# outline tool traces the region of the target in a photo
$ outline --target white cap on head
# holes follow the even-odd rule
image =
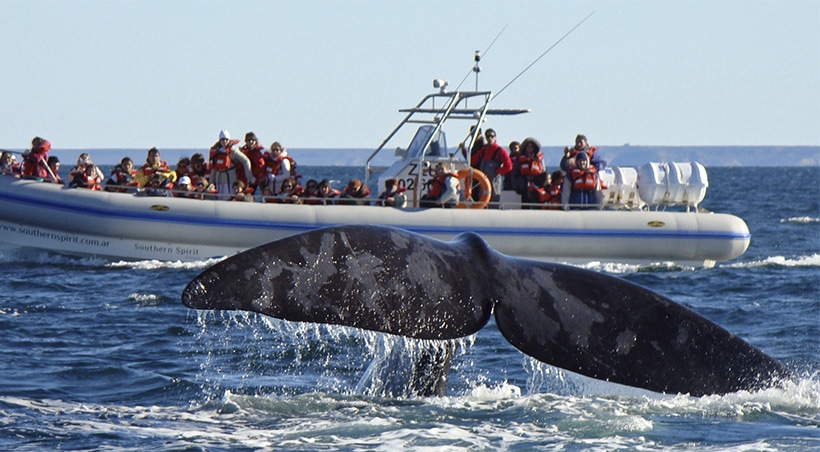
[[[191,179],[187,176],[183,176],[179,179],[178,184],[181,185],[191,184]]]
[[[226,129],[224,129],[220,131],[219,135],[219,139],[230,139],[231,137],[229,131]]]

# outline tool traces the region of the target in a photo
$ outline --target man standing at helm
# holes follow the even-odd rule
[[[226,200],[233,195],[232,186],[237,179],[237,165],[242,165],[245,175],[252,178],[252,173],[250,161],[246,155],[242,153],[238,145],[240,140],[232,140],[228,130],[222,130],[219,134],[219,140],[210,148],[210,159],[211,171],[209,181],[216,187],[218,199]],[[256,180],[243,180],[246,186],[254,184]]]

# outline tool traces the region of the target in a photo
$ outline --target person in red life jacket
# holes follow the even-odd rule
[[[552,209],[560,209],[562,202],[562,194],[564,181],[566,176],[562,170],[555,170],[550,176],[550,184],[548,188],[548,196],[545,202],[549,205],[545,208]]]
[[[385,191],[380,194],[378,198],[377,205],[381,206],[402,208],[406,207],[407,199],[405,194],[406,188],[399,186],[398,180],[394,178],[390,178],[385,181]]]
[[[191,163],[189,157],[182,156],[178,161],[174,170],[176,174],[178,179],[184,176],[188,175],[191,167]]]
[[[70,170],[68,181],[72,181],[79,175],[84,173],[87,166],[90,165],[94,165],[89,154],[84,152],[80,154],[77,160],[77,164]],[[105,176],[101,168],[95,166],[97,175],[101,180],[105,180]]]
[[[5,150],[0,157],[0,170],[3,175],[9,175],[18,177],[22,174],[22,169],[14,154]]]
[[[342,205],[370,205],[370,201],[367,199],[370,194],[369,188],[364,185],[360,179],[351,179],[347,186],[342,192],[338,201],[337,204]]]
[[[252,178],[246,177],[243,172],[245,170],[241,167],[237,167],[237,171],[238,179],[243,180],[247,180],[251,179],[256,182],[248,187],[255,190],[257,185],[261,183],[265,178],[266,172],[266,164],[267,158],[264,146],[260,144],[254,132],[249,132],[245,134],[245,144],[239,149],[248,157],[251,167]]]
[[[457,173],[450,171],[450,165],[444,162],[437,164],[434,177],[428,184],[428,192],[422,196],[420,202],[420,207],[439,207],[448,208],[457,206],[460,185]]]
[[[215,199],[215,192],[209,184],[206,178],[199,178],[194,185],[194,190],[189,196],[194,199],[205,200],[211,200]]]
[[[496,132],[492,129],[488,129],[485,133],[486,144],[471,157],[471,166],[478,169],[484,173],[491,182],[492,186],[492,192],[490,202],[490,208],[499,208],[500,194],[503,188],[503,183],[504,177],[512,171],[513,165],[508,153],[504,148],[497,143],[497,139]]]
[[[297,179],[290,177],[283,181],[279,192],[275,194],[275,202],[294,204],[302,204],[302,197],[304,194],[304,190],[302,186],[298,184]],[[318,187],[316,181],[312,180],[314,187]]]
[[[104,191],[117,192],[123,193],[130,192],[135,192],[139,185],[136,180],[137,172],[134,167],[133,161],[128,157],[124,157],[118,165],[114,169],[105,184]]]
[[[59,170],[61,165],[59,158],[56,156],[49,156],[47,162],[48,167],[51,171],[49,177],[53,183],[62,184],[63,182],[59,174]],[[51,177],[53,174],[54,178]]]
[[[518,169],[518,158],[520,155],[521,143],[517,141],[513,141],[508,144],[508,149],[511,160],[513,164],[513,168],[509,175],[504,178],[503,190],[515,190],[515,185],[521,185],[521,183],[515,180],[522,178]]]
[[[302,205],[303,204],[311,204],[309,205],[322,204],[321,199],[319,199],[318,186],[318,182],[314,179],[309,179],[306,184],[304,191],[300,195]]]
[[[76,175],[74,179],[69,184],[69,188],[84,188],[94,190],[101,190],[102,186],[102,178],[100,177],[94,164],[87,164],[85,167],[84,172]]]
[[[516,159],[515,169],[510,176],[515,182],[514,188],[521,196],[522,203],[532,202],[529,198],[528,190],[533,181],[533,178],[545,172],[540,142],[534,138],[528,137],[522,142],[521,147],[522,151]]]
[[[181,176],[177,181],[173,194],[174,197],[178,197],[187,198],[191,197],[192,192],[193,188],[190,177],[186,176]]]
[[[571,190],[569,199],[569,203],[573,206],[581,206],[597,204],[597,192],[600,188],[598,175],[596,167],[590,164],[589,156],[586,153],[582,152],[576,155],[574,159],[576,164],[570,169],[569,178],[571,182]]]
[[[216,188],[219,199],[228,199],[232,194],[232,187],[233,183],[240,178],[236,167],[241,167],[243,172],[243,177],[251,178],[251,180],[243,180],[247,186],[255,184],[255,180],[252,179],[252,174],[250,161],[246,155],[238,148],[239,140],[232,140],[228,130],[222,130],[219,134],[219,140],[210,148],[210,161],[211,171],[209,179],[210,183]]]
[[[204,156],[200,153],[194,153],[190,159],[190,166],[187,168],[186,173],[191,179],[192,185],[196,186],[196,185],[200,179],[204,180],[208,185],[208,179],[210,172],[210,167],[208,162],[206,162]]]
[[[296,163],[283,146],[278,141],[271,144],[270,151],[266,159],[266,165],[265,167],[267,184],[274,193],[278,193],[282,183],[288,178],[292,177],[298,180],[301,176],[296,171]]]
[[[588,144],[587,137],[581,133],[576,136],[574,147],[566,147],[560,163],[560,168],[568,174],[574,164],[574,159],[578,154],[582,152],[586,153],[591,164],[595,166],[599,171],[606,167],[606,162],[600,159],[596,153],[597,149],[596,147],[590,147]]]
[[[32,148],[23,153],[23,157],[22,176],[32,177],[46,179],[50,178],[47,164],[48,154],[52,146],[49,141],[40,137],[34,137],[32,141]]]
[[[147,151],[146,163],[137,171],[135,178],[140,187],[147,187],[155,189],[168,189],[172,188],[177,179],[176,172],[170,169],[166,161],[162,161],[160,152],[157,148],[153,147]]]
[[[318,195],[321,204],[328,205],[336,204],[336,199],[341,195],[340,191],[332,187],[332,186],[328,179],[324,179],[318,183]]]
[[[247,188],[244,181],[240,180],[236,180],[232,185],[232,195],[228,199],[228,201],[233,201],[254,202],[253,195],[247,192]]]

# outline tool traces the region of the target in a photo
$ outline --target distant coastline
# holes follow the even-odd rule
[[[639,166],[650,161],[659,162],[678,161],[697,161],[708,167],[754,167],[820,166],[820,146],[648,146],[627,144],[615,146],[598,145],[602,157],[612,166]],[[288,150],[300,166],[363,166],[374,149],[308,149],[292,148]],[[132,157],[138,167],[144,160],[147,149],[53,149],[51,155],[57,155],[64,165],[73,165],[81,152],[88,152],[96,163],[102,165],[114,165],[124,156]],[[188,156],[197,152],[207,155],[207,149],[161,149],[163,160],[174,166],[181,156]],[[564,146],[545,146],[542,150],[547,167],[557,167]],[[390,164],[392,160],[388,159],[374,164],[379,165]],[[385,152],[392,159],[393,152]]]

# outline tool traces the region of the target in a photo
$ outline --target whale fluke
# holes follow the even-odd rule
[[[311,231],[254,248],[217,263],[190,282],[182,294],[182,302],[190,308],[251,311],[286,320],[342,325],[422,339],[453,339],[477,333],[495,312],[498,329],[518,349],[543,362],[594,378],[665,393],[718,394],[763,388],[790,374],[782,364],[702,316],[654,292],[618,278],[570,266],[508,257],[491,249],[477,234],[463,233],[447,243],[395,228],[376,226],[342,226]]]

